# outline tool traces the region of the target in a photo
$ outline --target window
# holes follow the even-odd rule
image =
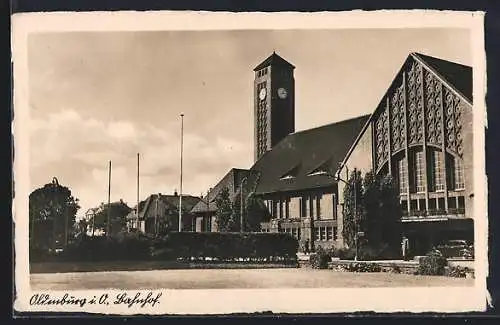
[[[464,173],[462,160],[458,158],[455,158],[454,174],[455,182],[455,189],[464,189],[465,186],[464,181]]]
[[[322,195],[318,195],[316,199],[316,211],[317,211],[316,215],[317,219],[320,219],[322,217],[321,204],[322,199]]]
[[[310,212],[309,205],[309,199],[308,197],[304,197],[302,201],[303,203],[303,217],[305,218],[309,217],[309,210]]]
[[[331,226],[320,226],[314,228],[315,237],[315,241],[327,241],[334,240],[336,236],[336,228],[335,228]]]
[[[465,186],[463,160],[458,158],[448,155],[447,159],[448,169],[448,188],[455,190],[463,190]]]
[[[407,193],[408,185],[408,178],[407,163],[406,158],[403,158],[398,161],[398,173],[399,193],[403,194]]]
[[[291,232],[292,236],[296,238],[296,239],[300,239],[300,228],[291,228]]]
[[[441,210],[445,209],[445,199],[443,198],[438,198],[437,204],[437,208]]]
[[[431,173],[433,177],[433,182],[435,192],[436,191],[443,191],[444,189],[444,178],[443,157],[443,153],[440,151],[436,150],[432,152],[432,166]]]
[[[302,218],[304,217],[303,204],[303,198],[299,198],[298,202],[299,206],[298,208],[299,210],[299,217]]]
[[[451,209],[456,209],[457,207],[457,202],[456,197],[452,197],[448,198],[448,208]]]
[[[334,232],[334,227],[327,227],[327,234],[326,238],[327,240],[331,240],[335,239]]]
[[[403,211],[406,211],[408,208],[408,201],[406,200],[402,200],[401,203],[401,207]]]
[[[272,215],[274,218],[278,218],[279,217],[278,214],[278,202],[274,201],[272,201]]]
[[[410,203],[410,210],[412,211],[416,211],[417,209],[417,200],[411,200]]]
[[[425,211],[426,209],[426,203],[425,199],[419,199],[418,202],[418,210],[421,211]]]
[[[314,203],[314,199],[315,198],[311,197],[309,199],[309,215],[312,219],[314,216],[314,210],[315,212]]]
[[[416,151],[415,154],[415,175],[416,191],[419,192],[425,192],[425,174],[424,167],[424,155],[423,151]]]
[[[320,202],[319,206],[318,215],[321,219],[334,219],[335,201],[334,194],[324,194],[318,198],[319,202]]]
[[[333,219],[337,219],[337,199],[335,194],[333,194],[332,197],[332,209],[333,209],[332,213]]]
[[[289,213],[288,217],[291,218],[299,218],[300,216],[300,198],[296,197],[293,197],[289,199],[288,208],[288,213]]]
[[[434,197],[433,199],[429,199],[429,210],[436,210],[437,208],[437,201]]]

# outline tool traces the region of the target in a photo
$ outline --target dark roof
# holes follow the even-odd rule
[[[254,72],[268,66],[285,66],[289,68],[293,69],[296,67],[284,59],[274,52],[272,54],[261,63],[254,68]]]
[[[260,172],[256,193],[260,194],[281,191],[291,191],[311,188],[331,186],[336,183],[332,177],[338,165],[343,159],[361,130],[369,119],[369,114],[359,117],[303,131],[290,134],[278,143],[273,149],[262,156],[250,170]]]
[[[169,207],[174,210],[178,213],[179,201],[179,195],[174,195],[152,194],[145,200],[139,202],[139,219],[143,219],[151,205],[152,201],[153,202],[159,197],[161,201],[165,206]],[[182,208],[183,212],[189,212],[202,198],[189,195],[182,195]],[[135,218],[135,211],[136,207],[129,213],[127,219]]]
[[[460,93],[472,103],[473,80],[472,67],[448,61],[422,54],[417,53],[410,54],[419,59],[447,82],[452,87]]]

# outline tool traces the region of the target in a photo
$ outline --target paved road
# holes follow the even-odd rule
[[[328,270],[317,270],[301,268],[297,269],[228,269],[182,270],[132,271],[92,272],[47,274],[31,274],[31,285],[33,290],[75,290],[98,289],[122,289],[126,290],[143,289],[216,289],[239,288],[311,288],[352,287],[395,287],[456,286],[473,286],[473,279],[468,279],[383,273],[361,273],[339,272]]]

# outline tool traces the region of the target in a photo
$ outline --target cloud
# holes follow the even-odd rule
[[[81,209],[78,215],[83,215],[87,209],[107,201],[108,171],[108,162],[112,160],[111,187],[111,201],[122,199],[134,206],[136,201],[136,179],[137,169],[136,154],[140,152],[140,184],[141,200],[153,193],[172,193],[180,188],[180,133],[177,125],[171,123],[162,128],[152,124],[136,123],[130,120],[98,121],[92,118],[86,118],[77,112],[68,108],[49,114],[44,118],[35,118],[31,119],[30,172],[33,189],[42,186],[55,176],[59,178],[62,184],[71,188],[75,196],[80,199]],[[183,190],[184,194],[199,195],[215,184],[232,166],[249,167],[250,149],[247,144],[215,134],[212,138],[193,133],[198,130],[192,130],[184,135],[183,166],[184,175]]]
[[[127,138],[134,138],[136,135],[135,128],[133,124],[127,121],[119,121],[115,122],[110,122],[108,126],[108,132],[111,137],[120,139]]]

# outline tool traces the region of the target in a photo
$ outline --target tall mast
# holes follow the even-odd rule
[[[183,183],[183,120],[184,114],[180,114],[181,120],[181,141],[180,162],[180,183],[179,204],[179,232],[183,231],[182,230],[182,199],[183,187],[182,189]]]

